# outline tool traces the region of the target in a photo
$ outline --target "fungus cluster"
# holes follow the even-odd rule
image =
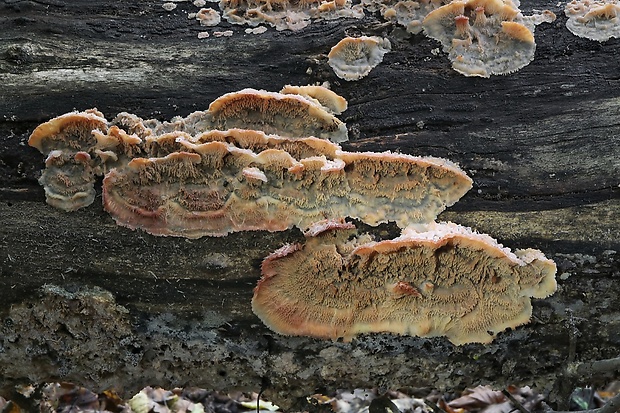
[[[38,126],[28,142],[48,156],[41,180],[48,203],[68,212],[91,204],[95,196],[94,180],[103,174],[103,204],[119,225],[161,236],[223,236],[235,231],[259,230],[280,231],[295,226],[306,231],[306,244],[286,245],[265,259],[252,303],[254,311],[269,327],[283,334],[349,339],[362,332],[389,332],[427,336],[447,336],[453,343],[488,342],[501,330],[528,322],[531,312],[530,297],[546,297],[555,290],[555,265],[536,250],[510,252],[491,238],[452,223],[435,223],[438,214],[461,198],[472,187],[472,180],[456,165],[444,159],[400,154],[344,151],[336,142],[347,140],[346,126],[333,115],[347,109],[346,100],[322,86],[287,86],[279,93],[248,89],[223,95],[205,110],[165,122],[147,120],[122,112],[109,122],[96,110],[65,114]],[[397,239],[373,242],[368,235],[355,236],[353,225],[342,221],[349,216],[373,225],[393,221],[404,230]]]
[[[423,28],[426,35],[441,42],[443,50],[447,53],[455,70],[466,76],[488,77],[492,75],[512,73],[527,65],[533,60],[536,46],[533,33],[536,24],[554,21],[555,15],[547,10],[539,15],[524,17],[515,3],[509,0],[455,0],[430,12],[423,20]]]
[[[377,331],[426,337],[445,336],[456,345],[474,342],[489,343],[500,331],[527,323],[532,313],[530,297],[544,298],[556,291],[555,264],[536,250],[517,250],[514,254],[493,239],[452,223],[431,224],[422,232],[407,229],[396,239],[372,243],[365,237],[350,239],[355,232],[353,225],[344,223],[323,224],[307,233],[306,245],[287,245],[266,258],[262,265],[263,276],[255,289],[252,305],[254,312],[274,331],[287,335],[301,335],[332,339],[343,338],[348,341],[357,334]]]
[[[328,56],[328,62],[338,77],[349,81],[358,80],[368,75],[372,69],[382,62],[385,54],[391,50],[391,45],[388,39],[377,37],[372,37],[362,36],[357,38],[349,37],[344,38],[332,48]]]
[[[606,41],[613,37],[620,38],[620,5],[618,0],[573,0],[565,5],[565,13],[568,18],[566,25],[571,32],[579,37],[583,37],[601,42]]]
[[[363,7],[372,12],[379,11],[385,19],[395,22],[406,28],[407,32],[414,34],[422,32],[422,22],[426,15],[437,8],[449,2],[449,0],[421,0],[417,1],[409,0],[362,0]]]
[[[268,148],[258,152],[237,146],[229,134],[227,142],[217,141],[196,144],[177,136],[176,141],[182,148],[163,157],[134,159],[125,167],[112,170],[103,180],[103,200],[105,208],[119,224],[132,228],[140,228],[154,235],[168,235],[195,238],[205,236],[223,236],[235,231],[254,230],[280,231],[296,226],[303,229],[324,218],[335,219],[347,216],[360,219],[372,225],[390,221],[403,225],[430,221],[446,207],[457,201],[471,186],[471,180],[459,169],[446,161],[388,153],[351,153],[328,147],[325,151],[313,142],[299,141],[300,149],[287,151],[273,139],[269,143],[267,137],[258,146]],[[317,151],[317,155],[295,158],[290,152],[304,153],[307,146]]]
[[[352,5],[351,0],[221,0],[220,5],[224,19],[233,24],[256,26],[264,23],[272,26],[279,30],[290,30],[295,31],[300,30],[310,24],[311,20],[330,20],[343,17],[358,18],[365,17],[361,5]]]
[[[38,126],[29,137],[29,144],[47,156],[46,167],[39,181],[45,188],[47,202],[66,211],[72,211],[89,205],[93,202],[95,178],[115,168],[127,165],[133,158],[159,156],[166,145],[182,150],[189,151],[174,141],[184,135],[191,141],[193,136],[218,136],[215,132],[205,135],[204,132],[237,128],[254,130],[287,138],[302,138],[314,136],[340,142],[348,139],[346,125],[334,116],[332,112],[347,106],[330,91],[318,85],[308,89],[301,88],[308,97],[286,89],[283,94],[249,89],[224,95],[212,102],[207,111],[194,112],[185,118],[178,117],[169,122],[160,122],[156,120],[144,120],[132,114],[121,113],[110,123],[95,109],[82,112],[73,112],[59,116]],[[320,104],[321,99],[332,108]],[[318,98],[309,97],[313,92]]]

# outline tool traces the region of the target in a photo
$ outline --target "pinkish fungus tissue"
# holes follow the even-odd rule
[[[215,26],[219,24],[221,20],[220,14],[215,10],[211,8],[201,8],[196,14],[195,18],[199,21],[202,26]]]
[[[386,20],[394,21],[406,28],[407,32],[414,34],[422,32],[422,22],[428,13],[450,2],[450,0],[422,0],[418,1],[410,0],[402,0],[398,1],[392,0],[362,0],[362,4],[366,10],[373,12],[379,11]]]
[[[358,80],[368,75],[372,69],[382,62],[385,54],[391,50],[391,45],[388,39],[377,37],[372,37],[362,36],[357,38],[347,37],[343,39],[333,47],[328,55],[328,62],[338,77],[349,81]]]
[[[471,186],[471,180],[454,165],[444,160],[386,153],[353,153],[336,150],[333,159],[329,152],[318,156],[296,159],[289,152],[275,147],[256,152],[218,141],[197,144],[177,139],[186,148],[163,157],[134,159],[125,167],[112,170],[104,180],[104,207],[120,225],[143,229],[152,234],[195,238],[203,236],[223,236],[235,231],[256,230],[280,231],[296,226],[303,229],[326,217],[335,219],[347,216],[356,218],[373,225],[393,220],[399,225],[430,222],[446,207],[457,201]]]
[[[548,10],[525,18],[518,8],[518,3],[508,0],[455,0],[430,12],[423,21],[424,34],[439,41],[452,63],[454,70],[466,76],[490,77],[490,75],[507,74],[517,71],[527,65],[533,60],[535,52],[534,27],[543,22],[552,22],[556,16]]]
[[[399,238],[374,243],[366,237],[350,238],[356,232],[350,223],[320,223],[319,228],[308,231],[305,244],[287,245],[267,257],[262,264],[262,277],[255,288],[252,309],[266,325],[280,334],[308,336],[329,339],[344,338],[347,342],[360,333],[387,332],[425,337],[445,336],[456,345],[491,342],[500,331],[527,323],[532,313],[530,298],[546,298],[556,290],[556,265],[537,250],[529,249],[512,252],[490,237],[451,223],[432,223],[423,230],[405,229]]]
[[[221,0],[220,5],[225,19],[233,24],[256,26],[263,24],[268,24],[279,30],[290,30],[295,31],[300,30],[310,24],[311,20],[331,20],[343,17],[360,18],[365,17],[361,5],[352,5],[351,0],[333,0],[329,1],[323,0]]]
[[[620,5],[618,0],[574,0],[566,4],[565,13],[568,18],[566,25],[569,30],[574,34],[578,36],[601,42],[606,41],[613,37],[617,38],[620,37]]]
[[[69,212],[93,203],[95,177],[103,175],[103,205],[119,225],[156,235],[188,237],[223,236],[236,231],[260,230],[281,231],[295,226],[306,231],[307,243],[284,246],[265,259],[252,303],[254,311],[272,330],[284,334],[348,340],[364,332],[390,332],[424,337],[445,336],[454,343],[489,342],[500,332],[528,322],[531,315],[530,297],[543,298],[555,291],[555,264],[535,249],[509,251],[490,237],[451,223],[434,223],[437,215],[460,199],[472,187],[472,180],[456,165],[444,159],[391,153],[346,152],[337,143],[347,139],[347,127],[333,115],[346,110],[347,101],[322,85],[286,86],[278,93],[248,89],[223,95],[201,111],[166,122],[142,119],[130,113],[120,113],[109,123],[97,109],[61,115],[35,128],[28,142],[47,156],[41,180],[49,204]],[[354,226],[343,221],[348,216],[374,226],[391,220],[404,230],[399,238],[375,242],[367,235],[354,237]],[[512,27],[504,21],[504,30],[522,31],[521,26]],[[456,21],[468,18],[460,13]]]

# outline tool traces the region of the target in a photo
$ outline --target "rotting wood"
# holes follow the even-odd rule
[[[0,3],[0,210],[3,224],[0,230],[0,388],[7,393],[17,383],[63,379],[99,390],[111,386],[130,394],[147,384],[164,386],[193,385],[225,390],[236,387],[257,390],[263,386],[286,407],[317,390],[363,386],[461,388],[481,383],[534,385],[540,390],[552,390],[571,352],[568,336],[576,337],[575,362],[616,357],[620,339],[620,298],[616,286],[620,273],[620,162],[620,79],[617,75],[620,43],[617,38],[601,44],[573,36],[564,27],[563,5],[523,2],[522,9],[549,8],[559,16],[557,22],[536,28],[536,60],[515,74],[487,79],[465,78],[453,71],[446,56],[432,51],[440,45],[420,35],[414,36],[374,18],[317,23],[298,33],[268,31],[262,35],[245,35],[242,27],[220,25],[235,32],[231,38],[197,39],[202,27],[185,16],[192,4],[181,2],[173,13],[164,12],[160,2],[15,1],[5,0]],[[273,335],[250,311],[250,300],[262,257],[285,243],[301,239],[299,231],[279,233],[250,232],[196,240],[159,238],[117,227],[99,203],[69,215],[45,205],[43,192],[36,182],[44,157],[24,143],[37,124],[70,110],[96,107],[111,117],[122,110],[162,120],[200,110],[221,94],[249,87],[278,90],[285,84],[304,84],[326,80],[349,101],[349,109],[340,116],[348,125],[351,138],[346,150],[396,150],[415,155],[442,156],[459,163],[475,181],[473,190],[440,217],[489,233],[512,248],[537,247],[559,263],[559,290],[551,299],[535,300],[533,323],[502,334],[493,344],[454,347],[444,340],[377,335],[365,336],[349,344]],[[339,81],[327,64],[327,53],[345,34],[389,37],[393,50],[363,81]],[[394,226],[381,226],[377,234],[395,233]],[[614,376],[594,377],[591,384]],[[567,389],[556,389],[555,400]]]

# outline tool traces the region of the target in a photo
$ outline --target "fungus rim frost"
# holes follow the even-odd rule
[[[545,298],[556,290],[556,265],[537,250],[517,250],[514,254],[490,237],[452,223],[432,223],[422,231],[405,230],[401,236],[393,240],[373,242],[366,237],[350,238],[354,226],[346,223],[320,223],[318,229],[308,231],[305,245],[295,244],[282,247],[264,260],[261,268],[262,276],[253,292],[252,309],[269,328],[283,335],[300,335],[328,339],[344,338],[347,342],[360,333],[387,332],[425,337],[445,336],[455,345],[491,342],[500,331],[527,323],[532,313],[530,297]]]
[[[510,74],[528,65],[534,58],[536,45],[533,34],[535,25],[545,22],[552,22],[556,16],[547,10],[535,15],[524,17],[516,4],[509,0],[455,0],[432,11],[424,18],[423,25],[425,35],[439,41],[451,61],[454,70],[466,76],[489,77],[493,75]]]
[[[328,56],[328,63],[338,77],[345,80],[350,81],[358,80],[368,75],[370,71],[382,62],[385,54],[391,50],[391,44],[388,39],[375,36],[361,36],[359,37],[346,37],[332,47]]]

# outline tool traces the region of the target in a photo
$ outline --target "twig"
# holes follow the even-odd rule
[[[504,389],[503,388],[502,392],[512,403],[521,413],[530,413],[508,390]]]

